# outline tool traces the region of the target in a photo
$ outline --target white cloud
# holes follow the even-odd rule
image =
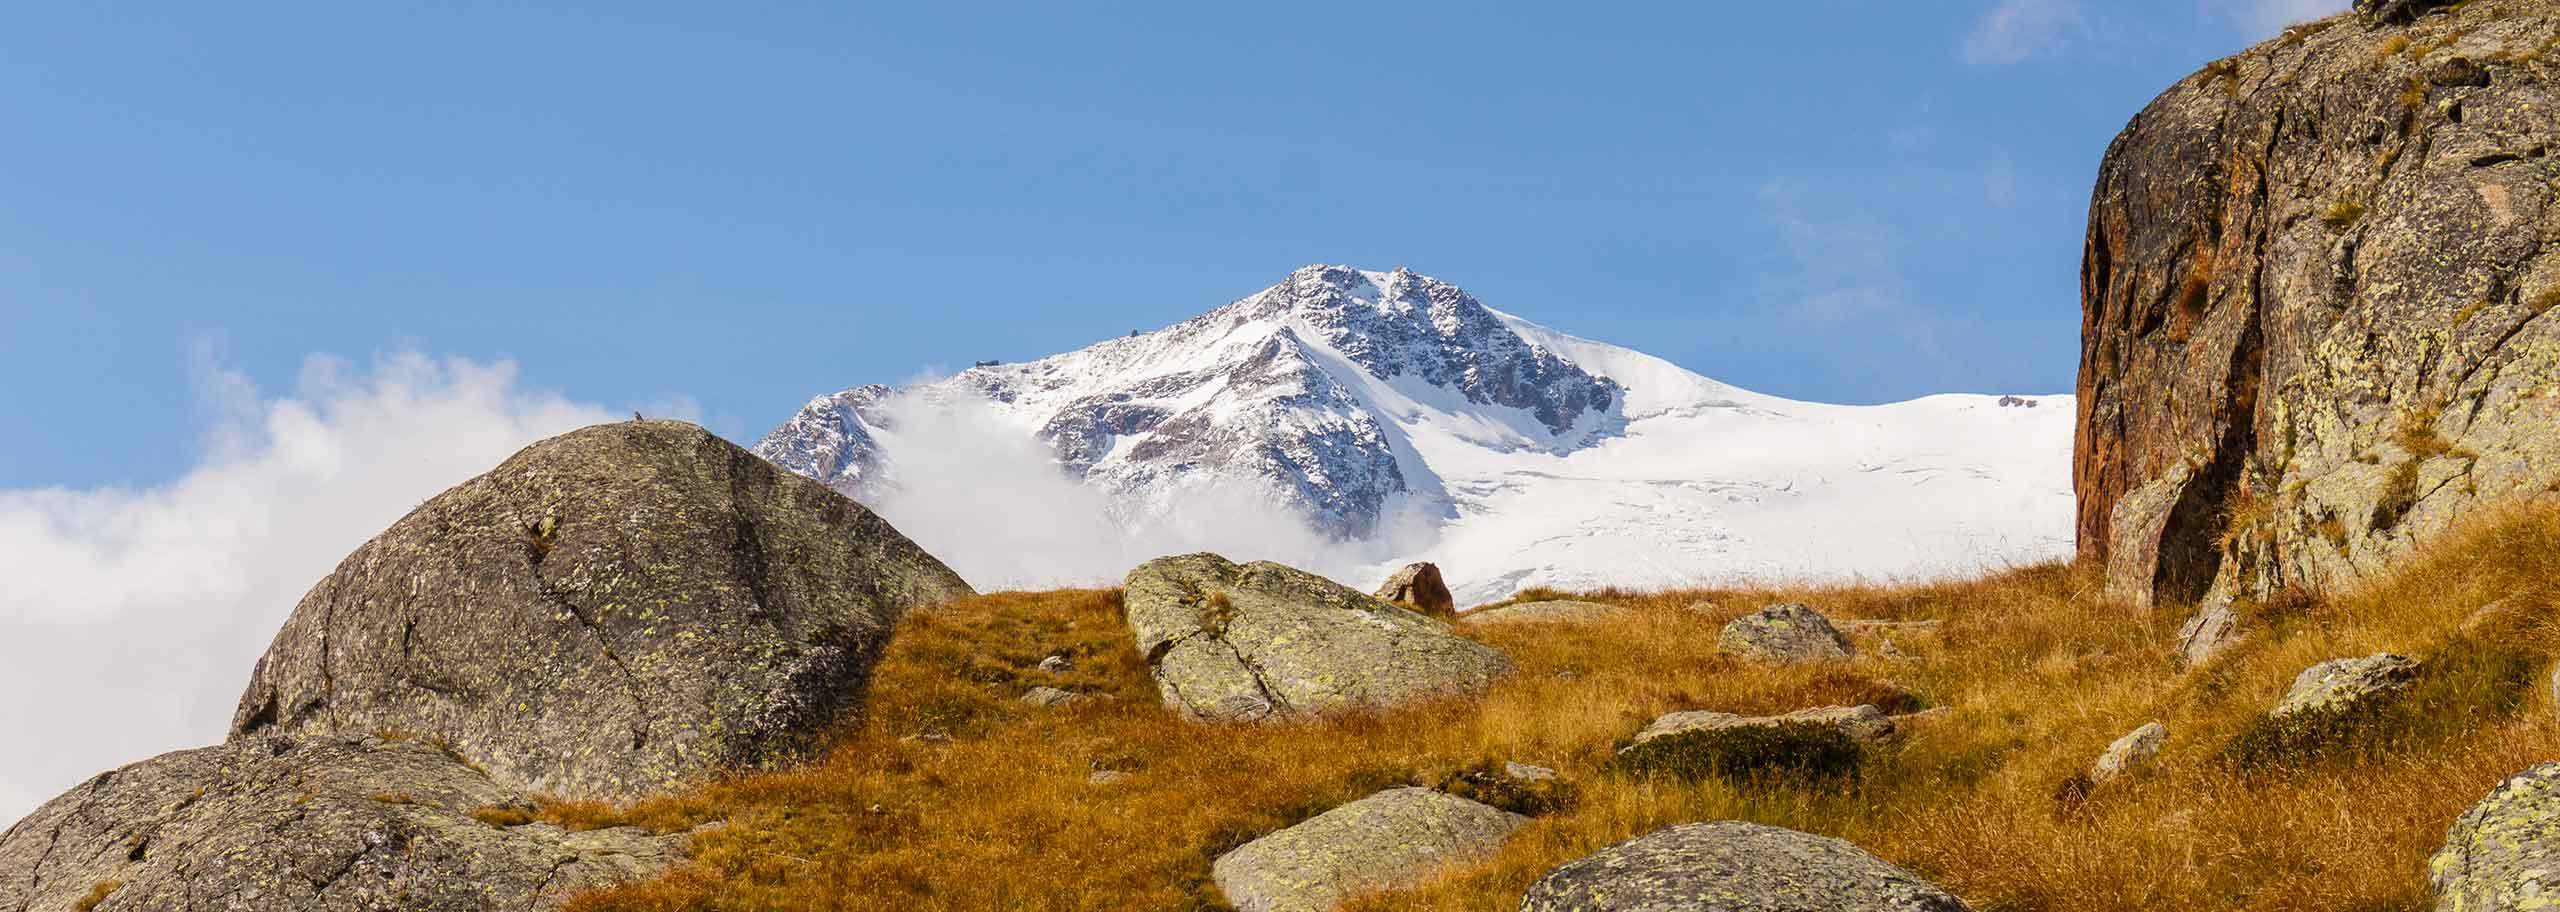
[[[1966,63],[1977,65],[2005,65],[2017,63],[2029,58],[2051,54],[2087,35],[2089,28],[2079,0],[2000,0],[1978,19],[1959,47],[1961,56]]]
[[[1360,543],[1330,542],[1260,487],[1194,481],[1157,486],[1148,496],[1173,508],[1146,512],[1142,499],[1123,501],[1067,475],[1050,449],[1024,429],[1007,422],[982,400],[901,395],[882,403],[887,430],[876,434],[885,452],[932,455],[893,462],[886,470],[891,482],[865,500],[870,507],[981,590],[1116,585],[1130,567],[1162,555],[1212,550],[1237,560],[1269,559],[1338,579],[1365,579],[1401,545],[1426,532],[1417,519]],[[1144,510],[1144,520],[1124,514]]]
[[[2333,15],[2349,8],[2351,0],[2252,0],[2232,6],[2229,11],[2253,37],[2266,37],[2290,25]]]
[[[204,455],[178,479],[152,488],[0,489],[0,654],[0,726],[19,747],[0,753],[0,823],[13,822],[40,802],[97,772],[173,749],[218,742],[255,660],[301,595],[347,553],[435,493],[485,470],[534,439],[626,415],[517,388],[514,367],[403,354],[381,360],[363,372],[328,356],[309,359],[292,396],[264,399],[245,378],[199,357],[199,393],[214,422]]]

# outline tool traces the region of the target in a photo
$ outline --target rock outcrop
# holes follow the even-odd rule
[[[1970,912],[1965,903],[1922,879],[1843,840],[1739,821],[1681,824],[1621,843],[1557,869],[1533,885],[1521,901],[1520,912],[1675,912],[1708,909],[1725,912]]]
[[[0,909],[159,912],[368,912],[389,908],[425,912],[511,912],[555,906],[579,891],[651,874],[677,858],[684,840],[632,828],[574,832],[529,820],[531,807],[513,792],[435,746],[419,741],[388,741],[371,736],[257,737],[165,755],[102,774],[47,803],[0,838]]]
[[[2347,714],[2367,710],[2410,686],[2422,667],[2418,661],[2398,654],[2382,653],[2364,657],[2335,659],[2313,665],[2298,674],[2270,716],[2278,720],[2319,715]]]
[[[1766,606],[1758,612],[1735,619],[1721,630],[1718,641],[1720,651],[1752,660],[1783,664],[1843,659],[1855,654],[1854,645],[1825,616],[1802,604],[1781,603]]]
[[[567,796],[616,799],[636,797],[715,770],[763,766],[813,749],[816,733],[853,702],[893,622],[908,608],[969,594],[965,582],[867,509],[683,422],[637,421],[590,427],[529,446],[490,472],[436,496],[348,557],[304,597],[257,666],[232,723],[233,738],[395,731],[434,737],[511,787]]]
[[[1379,792],[1260,838],[1218,857],[1212,874],[1223,895],[1241,912],[1328,912],[1359,893],[1412,888],[1437,875],[1489,858],[1525,817],[1429,789],[1406,787]]]
[[[2437,912],[2516,912],[2551,908],[2560,897],[2560,763],[2545,763],[2511,777],[2451,824],[2444,846],[2431,858],[2428,874],[2438,897]]]
[[[2149,104],[2112,143],[2093,194],[2083,269],[2083,328],[2075,466],[2080,550],[2105,564],[2110,594],[2142,606],[2159,599],[2215,604],[2295,589],[2326,590],[2369,579],[2482,503],[2543,494],[2560,481],[2560,395],[2560,245],[2551,149],[2560,144],[2560,89],[2548,64],[2560,34],[2560,9],[2540,0],[2483,0],[2451,5],[2411,0],[2364,0],[2365,17],[2341,16],[2297,28],[2190,76]]]
[[[1167,706],[1204,721],[1250,721],[1281,717],[1312,717],[1390,706],[1424,698],[1479,693],[1511,669],[1510,661],[1492,649],[1454,633],[1447,625],[1306,572],[1266,561],[1237,565],[1213,553],[1158,558],[1129,572],[1123,598],[1136,647],[1145,658]]]
[[[1390,576],[1375,592],[1377,598],[1432,617],[1448,618],[1456,615],[1454,597],[1446,585],[1438,565],[1428,562],[1416,562],[1405,566]]]

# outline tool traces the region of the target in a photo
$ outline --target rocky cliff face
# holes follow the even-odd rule
[[[2553,207],[2560,8],[2533,0],[2476,0],[2453,6],[2419,2],[2361,3],[2362,12],[2303,26],[2186,78],[2141,112],[2109,148],[2093,198],[2083,273],[2084,324],[2075,473],[2080,550],[2106,562],[2110,592],[2142,605],[2158,599],[2220,601],[2293,587],[2330,588],[2363,579],[2477,506],[2549,491],[2560,472],[2560,315],[2559,208]]]

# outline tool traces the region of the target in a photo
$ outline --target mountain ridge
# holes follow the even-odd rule
[[[1045,446],[1060,474],[1105,495],[1117,522],[1136,527],[1166,516],[1209,485],[1248,490],[1353,552],[1330,571],[1369,574],[1407,557],[1441,560],[1463,598],[1497,599],[1522,586],[1627,580],[1649,585],[1697,584],[1708,580],[1912,576],[2059,558],[2070,553],[2069,397],[1938,396],[1874,407],[1802,403],[1736,388],[1643,353],[1569,335],[1485,305],[1455,285],[1402,268],[1385,272],[1313,264],[1265,289],[1176,324],[1032,361],[982,365],[902,390],[872,384],[818,397],[755,446],[756,453],[869,504],[898,488],[900,400],[985,407],[1000,425]],[[1785,527],[1838,528],[1845,490],[1871,490],[1897,502],[1869,532],[1940,544],[1853,547],[1837,561],[1774,552],[1815,544]],[[1917,457],[1920,470],[1966,477],[1947,495],[1842,480],[1844,456],[1884,466]],[[1939,446],[1930,436],[1970,427],[1974,446]],[[1986,518],[1961,502],[1986,497],[2014,514]],[[1818,517],[1770,515],[1809,502],[1831,512]]]

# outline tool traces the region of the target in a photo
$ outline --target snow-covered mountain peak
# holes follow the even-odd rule
[[[818,398],[755,447],[763,456],[869,503],[897,489],[900,463],[938,459],[948,439],[899,427],[912,408],[979,410],[1016,440],[1037,442],[1063,477],[1100,495],[1122,528],[1149,529],[1245,490],[1263,515],[1235,518],[1248,527],[1298,519],[1327,538],[1441,560],[1464,596],[1494,597],[1517,585],[1698,584],[1720,579],[1891,574],[2049,557],[2070,551],[2069,397],[1942,396],[1887,406],[1851,407],[1795,402],[1735,388],[1640,352],[1575,337],[1490,308],[1455,285],[1411,271],[1311,264],[1262,290],[1182,322],[1029,362],[982,365],[902,391],[873,385]],[[1390,525],[1438,544],[1417,548],[1379,538]],[[1061,582],[1053,579],[977,579],[981,585]]]

